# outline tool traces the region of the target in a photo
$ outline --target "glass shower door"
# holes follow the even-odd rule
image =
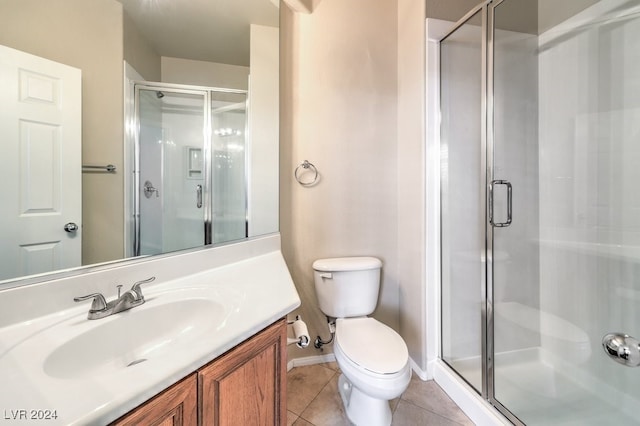
[[[440,43],[441,91],[441,202],[442,304],[442,358],[479,392],[482,392],[483,377],[482,361],[483,337],[482,320],[484,277],[484,263],[481,256],[485,249],[484,224],[484,184],[482,179],[484,164],[482,105],[484,86],[481,9]]]
[[[138,216],[137,255],[155,254],[200,246],[206,243],[208,209],[207,158],[209,150],[207,92],[172,89],[161,86],[137,86],[136,91],[139,122],[138,149],[136,155],[138,166]]]
[[[623,339],[624,334],[640,338],[640,255],[640,191],[640,5],[640,1],[576,1],[561,8],[542,1],[506,0],[493,2],[489,9],[489,62],[490,68],[488,118],[489,167],[492,171],[488,241],[491,252],[488,299],[494,313],[488,348],[494,353],[489,372],[493,379],[490,399],[507,414],[528,425],[577,425],[640,424],[637,414],[640,403],[640,370],[617,362],[640,363],[637,341]],[[612,342],[622,357],[608,355],[603,349],[603,337],[614,332],[620,337]]]
[[[212,218],[213,222],[213,242],[217,243],[241,239],[247,237],[247,180],[246,175],[247,141],[247,94],[240,92],[222,92],[212,91],[211,97],[212,154],[213,158],[212,178],[213,196]]]

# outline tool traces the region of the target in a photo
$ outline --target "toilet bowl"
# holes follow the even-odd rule
[[[339,379],[339,390],[349,420],[356,425],[390,425],[392,416],[389,404],[389,400],[399,397],[406,389],[410,381],[411,375],[406,344],[394,330],[372,318],[360,318],[340,319],[336,320],[336,336],[334,346],[334,355],[342,373]]]
[[[319,259],[313,263],[315,287],[321,309],[329,318],[336,318],[334,349],[336,361],[342,372],[339,381],[339,391],[349,420],[357,426],[387,426],[391,424],[392,414],[389,405],[389,400],[399,397],[407,388],[411,377],[407,347],[401,336],[389,327],[373,318],[367,317],[376,308],[380,282],[381,260],[371,257]]]

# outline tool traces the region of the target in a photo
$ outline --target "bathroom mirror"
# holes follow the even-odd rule
[[[14,230],[27,227],[20,225],[0,228],[4,264],[0,264],[0,289],[51,279],[56,272],[82,273],[82,268],[98,264],[114,265],[133,256],[131,194],[140,188],[132,187],[133,146],[127,140],[135,129],[130,110],[133,100],[130,81],[161,82],[176,86],[193,86],[247,91],[247,101],[256,108],[248,113],[246,133],[251,134],[244,157],[247,192],[246,238],[278,231],[278,86],[278,37],[279,9],[277,0],[191,0],[187,2],[146,0],[0,0],[0,45],[81,71],[80,144],[78,156],[82,171],[74,169],[81,183],[81,191],[71,191],[72,185],[59,184],[56,179],[40,178],[31,180],[54,186],[54,197],[64,193],[75,197],[82,209],[72,217],[59,217],[55,227],[61,234],[33,243],[19,241]],[[22,171],[13,176],[2,171],[0,177],[4,181],[16,181],[15,191],[3,195],[0,219],[8,212],[24,216],[25,181],[32,177]],[[192,148],[181,150],[185,180],[189,182],[200,169],[199,150]],[[62,261],[58,241],[80,241],[79,255],[72,263]],[[51,81],[51,87],[57,87],[55,78],[41,80],[31,78],[34,93],[41,93]],[[9,63],[11,57],[3,53],[0,57],[0,72],[7,72],[8,67],[25,71],[21,64]],[[51,209],[35,207],[33,216],[54,217],[57,209],[53,202]],[[3,152],[0,157],[17,164],[25,159],[21,141],[13,161]],[[166,130],[157,143],[174,143]],[[48,76],[47,72],[17,72],[33,77]],[[69,154],[56,146],[51,152],[52,157]],[[34,145],[34,152],[49,152],[46,147]],[[254,64],[264,62],[260,71],[254,71]],[[113,164],[115,172],[100,168]],[[261,116],[259,111],[269,111],[269,116]],[[168,92],[165,101],[176,97]],[[251,99],[259,91],[261,98]],[[16,272],[6,272],[16,266]]]

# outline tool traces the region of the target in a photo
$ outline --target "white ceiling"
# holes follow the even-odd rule
[[[165,56],[249,66],[249,24],[256,24],[277,27],[279,22],[279,12],[276,0],[117,0],[122,3],[126,14],[132,19],[139,31],[148,41],[160,56]]]

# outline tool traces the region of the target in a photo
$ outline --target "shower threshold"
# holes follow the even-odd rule
[[[495,399],[527,425],[572,425],[579,426],[613,424],[640,424],[640,420],[631,414],[640,402],[608,384],[588,374],[578,365],[572,365],[538,347],[499,353],[495,355]],[[478,357],[457,360],[449,363],[457,373],[471,383],[478,383],[481,379],[481,372],[477,369]]]

